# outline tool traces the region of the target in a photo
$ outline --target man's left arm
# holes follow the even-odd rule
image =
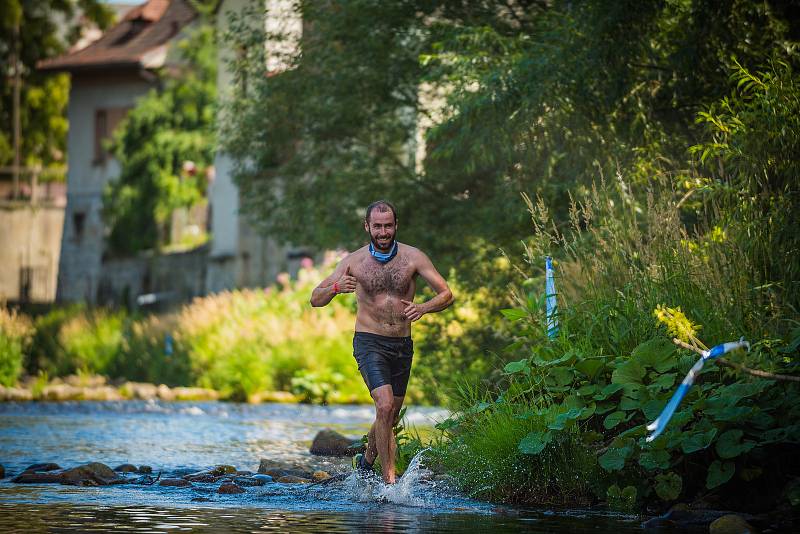
[[[441,311],[450,306],[454,301],[454,297],[446,281],[441,275],[427,256],[420,251],[414,261],[417,265],[417,272],[428,284],[436,293],[434,297],[423,303],[418,304],[411,301],[401,300],[405,307],[404,312],[407,319],[413,321],[417,320],[427,313],[433,313]]]

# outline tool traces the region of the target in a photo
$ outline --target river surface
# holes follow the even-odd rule
[[[579,510],[515,509],[472,500],[425,476],[423,452],[395,487],[350,475],[349,459],[322,458],[307,453],[312,439],[322,428],[332,428],[352,438],[366,433],[374,416],[371,406],[322,406],[267,404],[256,405],[210,402],[163,402],[155,401],[87,402],[50,403],[0,403],[0,462],[7,474],[0,484],[0,532],[70,531],[203,532],[221,531],[236,532],[270,531],[293,532],[520,532],[610,532],[621,534],[640,530],[640,518]],[[122,463],[152,466],[154,475],[177,476],[227,463],[240,470],[257,471],[261,458],[284,461],[343,475],[342,480],[322,485],[268,483],[259,487],[248,487],[243,495],[218,495],[214,484],[195,484],[189,488],[136,485],[80,487],[51,484],[12,484],[9,479],[36,462],[54,462],[65,468],[96,461],[114,467]],[[432,424],[447,417],[443,409],[409,408],[406,421],[419,427]]]

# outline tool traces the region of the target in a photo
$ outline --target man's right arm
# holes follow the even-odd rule
[[[326,306],[333,298],[337,293],[351,293],[355,291],[356,287],[356,280],[350,273],[349,263],[346,258],[340,263],[332,274],[321,282],[312,292],[310,302],[313,307],[319,307]]]

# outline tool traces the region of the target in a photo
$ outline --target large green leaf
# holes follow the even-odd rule
[[[522,360],[511,362],[505,365],[504,372],[508,374],[512,374],[520,372],[530,373],[530,364],[527,358]]]
[[[583,410],[575,408],[572,408],[566,412],[559,414],[555,419],[548,427],[551,430],[563,430],[567,422],[571,420],[575,420],[582,415]]]
[[[712,489],[721,485],[730,480],[735,472],[735,464],[732,462],[722,462],[716,459],[709,468],[707,475],[706,486],[708,489]]]
[[[564,367],[556,367],[548,370],[548,377],[558,386],[565,386],[570,384],[574,381],[574,376],[573,372],[570,368]]]
[[[713,427],[704,432],[700,432],[696,431],[685,436],[681,443],[681,447],[684,453],[690,453],[707,448],[712,442],[717,433],[717,429]]]
[[[527,454],[535,455],[539,454],[552,439],[552,433],[545,431],[534,431],[525,436],[519,443],[518,448],[522,453]]]
[[[651,382],[650,386],[661,390],[666,389],[671,389],[675,382],[677,375],[674,373],[667,373],[661,375],[657,378]]]
[[[584,359],[575,363],[574,368],[578,371],[585,375],[590,379],[594,379],[600,369],[604,366],[605,360],[600,358],[591,358],[587,359]]]
[[[656,482],[655,487],[656,494],[664,501],[671,501],[677,499],[680,494],[682,487],[682,480],[680,476],[672,472],[660,474],[655,477]]]
[[[645,368],[636,360],[630,360],[618,366],[612,373],[612,383],[623,384],[640,384],[645,374]]]
[[[638,462],[644,468],[648,470],[665,469],[669,467],[670,463],[670,453],[663,449],[661,450],[646,451],[640,454]]]
[[[734,429],[727,431],[720,435],[716,443],[716,450],[719,456],[724,459],[729,459],[734,458],[750,450],[755,446],[754,442],[748,441],[742,442],[743,431],[738,429]]]
[[[610,447],[604,454],[600,456],[598,460],[601,467],[608,472],[621,470],[624,467],[626,458],[631,454],[631,447]]]
[[[615,411],[604,418],[603,424],[604,428],[609,429],[613,428],[623,421],[624,421],[626,416],[625,412],[621,411]]]
[[[651,367],[660,373],[673,369],[678,362],[672,357],[675,352],[676,348],[674,344],[668,340],[663,338],[654,338],[639,345],[632,351],[632,358],[639,362],[643,367]]]

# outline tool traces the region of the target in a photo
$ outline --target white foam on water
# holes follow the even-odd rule
[[[429,488],[422,482],[431,472],[423,467],[422,460],[423,454],[429,449],[424,449],[415,455],[402,477],[399,478],[395,484],[386,484],[378,477],[371,476],[365,477],[354,473],[344,480],[345,495],[358,502],[385,502],[405,506],[426,508],[436,506],[431,496],[426,496],[424,490]]]

